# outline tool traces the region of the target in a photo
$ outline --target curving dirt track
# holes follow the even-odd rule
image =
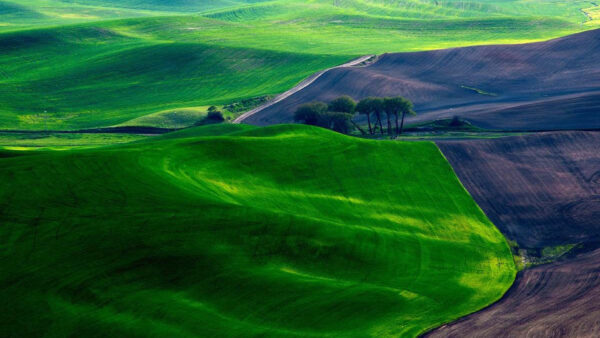
[[[600,249],[572,260],[537,267],[519,273],[513,286],[500,301],[490,307],[466,317],[452,324],[446,325],[426,335],[428,337],[600,337],[600,272]]]
[[[308,86],[246,118],[244,122],[258,125],[291,122],[294,111],[299,104],[317,100],[327,101],[344,93],[358,99],[368,96],[382,96],[401,95],[411,99],[420,115],[408,122],[417,122],[455,116],[459,116],[481,127],[493,129],[514,130],[540,130],[591,129],[600,128],[600,30],[593,30],[553,40],[531,44],[481,46],[411,53],[388,54],[381,56],[377,62],[367,67],[332,69],[323,73]]]
[[[274,99],[260,106],[248,111],[234,119],[233,123],[239,123],[243,122],[250,117],[283,100],[305,88],[311,84],[315,81],[321,76],[325,73],[333,69],[341,68],[346,67],[354,67],[364,63],[375,57],[375,55],[366,55],[350,61],[344,64],[334,67],[323,70],[314,74],[302,81],[292,88],[274,98]]]
[[[514,285],[500,301],[490,307],[428,333],[428,337],[596,337],[600,335],[600,230],[600,132],[571,131],[543,133],[487,140],[440,141],[438,145],[450,162],[463,183],[489,217],[507,237],[518,242],[521,247],[535,249],[564,244],[582,243],[587,252],[563,261],[536,267],[519,273]]]
[[[543,133],[484,140],[437,141],[438,145],[453,167],[462,182],[488,216],[508,238],[517,241],[522,248],[539,248],[556,245],[600,241],[600,141],[600,132],[571,131]]]

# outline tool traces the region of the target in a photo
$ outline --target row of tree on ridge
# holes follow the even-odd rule
[[[341,96],[328,103],[320,102],[315,102],[304,104],[298,107],[294,115],[294,120],[305,124],[319,126],[337,131],[343,133],[348,133],[353,126],[360,130],[363,134],[367,134],[352,120],[357,113],[366,116],[368,124],[368,133],[372,135],[378,132],[382,135],[386,132],[383,126],[384,116],[387,120],[387,134],[391,137],[400,135],[402,132],[406,115],[417,115],[414,111],[412,102],[400,96],[383,98],[379,97],[370,97],[360,100],[358,103],[348,96]]]

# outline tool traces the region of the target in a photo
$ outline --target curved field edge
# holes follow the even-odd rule
[[[190,336],[194,335],[345,336],[414,335],[477,310],[500,297],[512,283],[516,270],[506,241],[467,194],[434,143],[408,143],[361,140],[306,126],[278,126],[266,128],[225,128],[226,136],[198,136],[189,133],[182,138],[160,139],[104,148],[55,152],[29,152],[25,158],[6,151],[0,168],[2,205],[0,236],[2,240],[0,294],[12,311],[3,311],[0,320],[3,335],[84,334]],[[210,127],[195,129],[198,135],[211,135]]]
[[[600,250],[596,250],[580,255],[573,259],[568,259],[520,271],[515,283],[500,301],[491,306],[436,330],[431,331],[426,337],[453,337],[476,336],[496,337],[501,336],[525,336],[530,335],[550,337],[589,337],[598,336],[600,325],[596,319],[599,307],[596,301],[600,292],[600,281],[597,276],[600,265]]]
[[[563,131],[540,133],[485,140],[443,140],[436,142],[462,181],[488,216],[509,239],[518,243],[520,248],[530,250],[535,253],[544,249],[578,243],[582,244],[598,242],[600,226],[597,222],[600,212],[598,201],[598,182],[600,163],[600,156],[597,150],[600,143],[600,131]],[[530,196],[536,196],[533,201]]]
[[[490,221],[499,232],[501,233],[507,248],[511,254],[510,254],[513,259],[513,273],[512,280],[503,293],[496,298],[491,300],[486,304],[478,309],[474,309],[471,313],[465,314],[438,324],[427,328],[418,334],[418,337],[429,337],[444,329],[450,325],[455,325],[465,319],[470,318],[486,311],[503,301],[509,293],[512,288],[516,287],[517,278],[518,274],[522,269],[516,265],[514,260],[517,259],[512,254],[512,250],[508,242],[508,238],[504,234],[495,224]],[[448,159],[437,143],[435,143],[441,157],[448,163],[452,170],[452,171],[465,193],[469,195],[473,199],[478,210],[487,217],[488,217],[486,213],[472,196],[471,193],[463,183],[461,179],[457,174],[453,165]]]
[[[595,300],[600,291],[600,281],[597,277],[600,258],[598,247],[598,218],[600,214],[598,192],[600,156],[597,149],[600,144],[600,133],[592,131],[563,131],[541,133],[484,140],[440,140],[436,141],[461,180],[487,215],[508,239],[518,244],[522,262],[528,269],[520,272],[514,284],[500,301],[489,307],[429,333],[426,337],[486,337],[511,336],[580,337],[597,336],[600,328],[597,318],[599,307]]]
[[[520,272],[515,283],[503,298],[492,306],[429,333],[427,337],[498,336],[565,336],[574,337],[597,336],[600,329],[597,313],[600,308],[595,300],[600,290],[600,282],[597,278],[600,261],[598,246],[598,218],[600,214],[598,192],[600,156],[597,149],[600,144],[600,134],[596,131],[565,131],[540,133],[487,140],[461,140],[436,142],[477,202],[505,235],[519,245],[519,253],[528,269]]]

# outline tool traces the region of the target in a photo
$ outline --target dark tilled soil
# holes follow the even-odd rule
[[[600,251],[598,243],[600,232],[600,132],[571,131],[546,133],[486,140],[440,141],[439,146],[454,168],[463,183],[486,213],[507,237],[528,248],[537,248],[565,244],[582,243],[583,248],[574,251],[592,250],[561,261],[529,269],[519,273],[514,285],[501,300],[490,307],[430,332],[427,337],[600,337]]]
[[[544,133],[483,140],[437,141],[438,145],[467,189],[492,221],[509,239],[514,240],[523,248],[538,248],[568,244],[600,241],[600,132],[579,132],[573,131]]]
[[[328,101],[340,95],[349,95],[357,99],[369,96],[387,96],[402,95],[413,101],[419,116],[409,119],[408,123],[458,116],[484,128],[511,130],[543,130],[590,129],[600,128],[600,29],[549,41],[531,44],[484,46],[411,53],[385,54],[375,63],[367,67],[339,68],[328,71],[306,88],[248,118],[243,122],[261,125],[292,122],[294,112],[298,105],[315,100]]]
[[[571,260],[545,265],[523,271],[518,275],[514,285],[500,301],[490,307],[466,317],[454,323],[441,327],[425,336],[430,337],[600,337],[600,249]]]

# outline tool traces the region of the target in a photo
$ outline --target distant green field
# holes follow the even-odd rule
[[[40,148],[63,149],[67,149],[87,147],[95,147],[107,145],[132,142],[145,139],[150,136],[127,134],[89,133],[85,134],[79,133],[68,134],[60,133],[46,133],[42,132],[28,133],[6,133],[0,132],[0,149],[36,150]]]
[[[512,283],[516,271],[507,243],[466,192],[433,142],[373,141],[352,138],[314,127],[281,126],[258,129],[248,126],[224,125],[192,129],[133,144],[86,150],[16,152],[0,150],[0,244],[0,300],[0,336],[298,336],[324,336],[349,337],[414,335],[476,310],[498,299]]]
[[[85,25],[44,30],[36,30],[0,35],[0,45],[3,51],[0,57],[0,72],[2,76],[0,92],[0,125],[5,129],[79,129],[115,125],[149,114],[181,108],[189,113],[191,107],[230,103],[238,99],[282,92],[315,71],[346,61],[348,56],[316,55],[214,46],[191,42],[172,42],[155,39],[131,37],[119,31],[94,25]],[[152,124],[160,125],[160,119]],[[134,121],[131,125],[140,125]]]
[[[371,18],[383,18],[429,20],[450,19],[519,17],[523,18],[542,17],[551,17],[577,24],[591,24],[589,18],[581,10],[593,12],[598,3],[587,0],[562,1],[548,0],[492,0],[476,1],[450,0],[405,0],[401,1],[371,0],[213,0],[172,0],[168,1],[156,0],[1,0],[0,5],[0,30],[12,30],[30,26],[53,25],[96,21],[119,18],[195,14],[206,15],[227,21],[272,20],[319,21],[327,26],[328,22],[320,19],[330,16],[360,17],[363,22]]]
[[[598,27],[594,1],[553,1],[505,0],[468,2],[416,0],[394,1],[372,0],[303,1],[297,0],[258,1],[150,0],[63,0],[0,0],[0,129],[76,129],[116,125],[187,126],[203,113],[198,107],[227,104],[245,99],[282,92],[312,73],[364,54],[420,50],[480,44],[536,41]]]

